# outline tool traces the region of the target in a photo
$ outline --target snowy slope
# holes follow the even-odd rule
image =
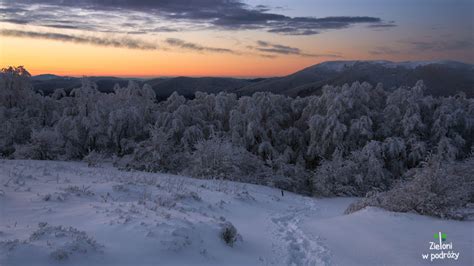
[[[459,62],[447,60],[442,60],[420,61],[408,61],[396,62],[384,60],[361,60],[345,61],[341,60],[339,61],[329,61],[321,63],[309,68],[316,68],[323,69],[340,72],[348,68],[352,67],[356,64],[366,64],[377,65],[382,66],[386,68],[394,68],[401,67],[409,69],[414,69],[421,66],[433,65],[434,64],[449,66],[454,68],[457,67],[468,67],[470,65]]]
[[[370,83],[375,86],[378,83],[383,83],[385,89],[403,86],[413,86],[418,80],[423,80],[427,88],[424,94],[438,96],[450,96],[455,94],[460,91],[464,92],[468,97],[474,97],[473,89],[474,79],[474,65],[460,62],[444,60],[424,61],[413,61],[395,62],[383,60],[350,60],[348,61],[328,61],[307,67],[288,76],[266,79],[262,81],[251,84],[238,90],[237,93],[243,95],[251,95],[256,92],[270,92],[294,97],[301,96],[301,97],[320,94],[322,89],[326,85],[339,86],[345,84],[351,84],[357,81]]]
[[[350,215],[342,214],[354,198],[314,199],[286,192],[282,198],[280,190],[260,186],[222,181],[200,180],[170,175],[120,171],[108,166],[91,168],[82,163],[35,161],[12,161],[2,160],[0,166],[0,265],[406,265],[431,264],[421,259],[421,253],[428,252],[428,243],[439,230],[446,232],[460,256],[454,265],[473,265],[473,222],[448,221],[411,214],[392,213],[371,207]],[[231,222],[242,237],[231,248],[219,236],[221,227],[226,222]]]

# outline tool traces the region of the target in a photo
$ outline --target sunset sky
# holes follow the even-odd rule
[[[24,65],[33,75],[45,73],[76,76],[87,75],[107,75],[131,77],[178,76],[224,76],[247,77],[286,75],[308,66],[327,60],[382,59],[395,61],[448,59],[474,63],[474,0],[253,0],[243,1],[221,0],[49,0],[1,0],[0,5],[0,67]]]

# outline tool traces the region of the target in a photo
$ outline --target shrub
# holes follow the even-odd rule
[[[75,186],[71,185],[63,189],[67,192],[75,195],[79,197],[84,196],[94,196],[94,192],[93,192],[89,189],[91,188],[90,186],[86,186],[84,185],[81,187],[74,185]]]
[[[462,162],[452,162],[440,163],[434,160],[422,167],[411,171],[412,176],[408,181],[401,182],[388,191],[379,193],[374,193],[359,201],[349,206],[345,213],[351,213],[359,210],[367,206],[374,206],[397,212],[415,212],[424,215],[463,220],[468,217],[473,210],[464,213],[465,208],[474,202],[474,158],[472,157]]]
[[[229,222],[224,222],[226,223],[222,224],[221,231],[220,235],[226,244],[232,247],[236,241],[240,239],[242,237],[237,233],[237,229],[233,226],[233,224]]]
[[[95,167],[100,166],[100,163],[104,161],[105,155],[101,153],[94,151],[92,151],[82,159],[87,163],[89,167]]]

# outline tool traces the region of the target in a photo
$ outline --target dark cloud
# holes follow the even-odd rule
[[[178,47],[184,49],[202,52],[222,53],[239,54],[235,51],[230,49],[221,48],[209,47],[200,45],[195,43],[187,42],[183,40],[175,38],[169,38],[165,40],[167,44],[174,47]]]
[[[260,41],[257,41],[258,46],[256,49],[262,52],[272,53],[288,55],[291,54],[301,55],[301,50],[298,48],[282,45],[276,44],[272,44],[268,42],[259,40]]]
[[[12,13],[16,14],[17,13],[27,11],[21,8],[14,7],[10,7],[8,8],[0,8],[0,13]]]
[[[257,46],[248,46],[249,49],[257,50],[265,55],[273,56],[278,55],[296,55],[306,57],[340,57],[339,55],[333,54],[314,54],[303,52],[301,49],[294,47],[278,44],[271,43],[266,41],[259,40],[256,42]],[[274,57],[269,57],[272,58]]]
[[[10,23],[19,24],[21,25],[30,23],[30,21],[29,20],[21,19],[16,19],[10,18],[12,19],[0,19],[0,22],[6,22]]]
[[[150,30],[152,32],[176,32],[180,31],[179,29],[175,28],[168,27],[162,26],[164,27],[156,27]]]
[[[98,37],[92,36],[76,35],[64,34],[48,32],[37,32],[17,30],[4,29],[0,29],[0,35],[3,36],[18,37],[27,38],[44,39],[75,43],[84,44],[88,44],[92,45],[113,47],[133,49],[148,50],[155,50],[159,49],[158,45],[146,42],[140,40],[123,37],[124,38]]]
[[[271,10],[271,8],[269,6],[265,5],[258,5],[254,8],[257,10],[261,12],[266,12]]]
[[[185,21],[227,29],[261,29],[275,33],[291,35],[310,35],[317,34],[322,30],[339,29],[362,23],[371,23],[374,27],[385,24],[380,18],[367,16],[354,17],[350,16],[327,17],[323,18],[307,17],[291,17],[270,12],[271,8],[263,5],[251,6],[236,0],[116,0],[6,0],[4,5],[11,9],[11,14],[17,18],[22,16],[38,23],[39,20],[53,16],[68,17],[71,12],[64,12],[68,7],[98,11],[105,11],[109,14],[116,12],[131,19],[133,15],[128,11],[141,12],[150,16],[139,16],[138,20],[145,22],[154,22],[161,17],[170,20]],[[101,27],[100,22],[95,21],[97,29]],[[84,16],[82,20],[86,20],[90,17]],[[35,4],[35,8],[27,9]],[[14,12],[14,8],[22,11]]]
[[[277,33],[287,35],[314,35],[319,34],[319,31],[311,30],[296,30],[295,32],[295,28],[289,27],[283,27],[281,28],[269,29],[268,32],[275,33]]]
[[[93,27],[88,26],[87,24],[79,23],[73,20],[61,19],[42,19],[40,23],[38,23],[38,26],[48,27],[60,29],[70,29],[89,30],[93,30]]]
[[[42,24],[42,26],[54,28],[63,29],[83,29],[80,27],[75,25],[63,24],[45,23],[47,24]]]

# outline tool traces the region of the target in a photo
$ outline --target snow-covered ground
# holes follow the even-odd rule
[[[448,60],[441,60],[419,61],[410,61],[394,62],[386,60],[337,60],[335,61],[327,61],[314,66],[312,67],[320,68],[340,72],[347,68],[352,67],[358,63],[366,63],[383,66],[387,68],[395,68],[400,67],[408,69],[416,69],[417,67],[429,65],[433,64],[437,64],[446,65],[452,67],[461,67],[466,65],[459,62]]]
[[[16,161],[0,160],[0,265],[421,265],[473,265],[474,222],[450,221],[410,214],[394,213],[374,208],[367,208],[350,215],[343,215],[344,210],[355,198],[316,199],[305,197],[287,192],[282,196],[280,190],[254,185],[222,181],[201,180],[164,174],[119,171],[110,166],[90,167],[83,163],[40,161]],[[447,242],[453,242],[453,251],[460,254],[458,260],[449,259],[432,261],[422,259],[422,254],[430,253],[429,243],[440,230],[447,235]],[[240,238],[233,246],[227,245],[220,237],[221,228],[228,221],[237,228]]]

